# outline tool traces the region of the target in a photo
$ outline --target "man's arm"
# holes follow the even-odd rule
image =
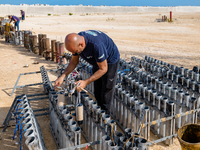
[[[108,69],[107,60],[105,60],[102,62],[97,63],[99,67],[99,68],[92,76],[85,80],[80,80],[76,82],[79,83],[80,81],[80,85],[78,85],[82,88],[85,88],[87,85],[103,76],[107,71]],[[82,90],[79,88],[77,88],[77,91],[79,92]]]
[[[55,81],[55,86],[60,86],[63,82],[64,78],[74,70],[79,62],[79,55],[75,56],[72,55],[71,61],[69,63],[63,74]]]

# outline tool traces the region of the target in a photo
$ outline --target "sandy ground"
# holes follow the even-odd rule
[[[91,29],[100,30],[108,34],[114,41],[120,50],[121,58],[129,58],[132,56],[136,56],[143,57],[148,55],[175,65],[185,67],[191,69],[196,65],[200,66],[200,13],[173,13],[173,23],[163,22],[157,22],[156,19],[160,19],[163,14],[169,16],[169,12],[164,13],[134,13],[112,14],[95,13],[87,14],[74,14],[70,16],[66,14],[50,16],[28,16],[25,21],[20,23],[20,30],[31,30],[36,34],[47,34],[48,38],[63,42],[65,36],[69,33],[75,32],[77,33],[81,31]],[[39,71],[40,66],[44,65],[46,69],[52,69],[56,67],[56,63],[51,61],[46,61],[38,55],[30,53],[29,51],[22,47],[14,45],[10,45],[2,39],[0,43],[0,120],[1,126],[13,101],[16,95],[42,93],[44,92],[42,86],[36,86],[25,88],[20,88],[16,90],[14,94],[10,97],[11,92],[20,73]],[[47,149],[52,150],[57,149],[49,127],[49,116],[36,117],[41,127]],[[0,150],[19,149],[19,144],[15,144],[16,141],[11,140],[14,131],[14,127],[8,127],[5,133],[0,132]],[[40,74],[30,75],[22,76],[18,84],[18,85],[22,85],[34,83],[38,83],[42,81]],[[170,146],[160,143],[150,147],[150,150],[181,149],[177,139],[175,139],[174,145]],[[43,101],[31,103],[35,108],[43,108],[48,107],[48,100],[43,100]],[[55,80],[57,75],[53,73],[48,73],[51,80]],[[151,134],[151,140],[155,140],[157,137]],[[33,64],[34,61],[39,61],[39,64]],[[24,67],[27,63],[30,67]],[[10,124],[14,124],[13,120]],[[27,149],[25,145],[23,149]]]

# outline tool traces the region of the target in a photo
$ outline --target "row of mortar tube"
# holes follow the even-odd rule
[[[94,111],[96,107],[97,107],[95,101],[94,103],[92,99],[91,102],[93,103],[90,104],[89,102],[89,108],[91,109],[92,107],[93,114],[95,114]],[[91,134],[90,133],[89,131],[89,136],[92,140],[93,139],[93,137],[96,137]],[[93,123],[89,120],[91,119],[87,118],[87,122],[88,121],[92,123],[89,123],[87,124],[89,125]],[[67,110],[66,109],[63,113],[64,115],[66,111],[67,112]],[[85,123],[82,124],[86,127],[87,127],[85,124]],[[110,115],[106,115],[104,116],[109,116]],[[70,112],[67,113],[68,115],[69,113]],[[84,117],[86,116],[85,114]],[[84,121],[86,120],[85,118]],[[108,117],[104,117],[106,118]],[[105,120],[105,119],[104,118],[104,120]],[[108,120],[108,122],[109,122],[109,121]],[[84,130],[84,127],[83,128]],[[88,129],[89,129],[89,128],[88,127]],[[87,132],[86,133],[87,135]],[[91,136],[90,137],[90,135],[91,135]]]
[[[41,66],[40,69],[43,83],[43,86],[46,93],[49,93],[49,90],[54,90],[54,87],[53,87],[51,82],[47,74],[47,72],[44,66]]]
[[[182,67],[180,67],[173,65],[170,64],[156,59],[146,56],[145,55],[145,60],[149,63],[154,63],[161,66],[165,66],[171,71],[175,73],[175,75],[179,75],[182,76],[195,80],[197,83],[199,80],[199,75],[200,77],[199,73],[194,71],[195,70],[190,70],[186,68]]]
[[[75,121],[73,121],[73,117],[71,116],[69,111],[64,107],[63,108],[63,103],[61,106],[61,104],[63,101],[63,96],[61,101],[57,99],[59,98],[58,93],[53,90],[49,93],[50,100],[51,104],[50,102],[50,123],[54,131],[55,129],[57,130],[53,132],[55,132],[59,131],[59,135],[55,134],[58,136],[57,139],[59,143],[60,148],[65,148],[65,146],[75,146],[80,144],[81,135],[81,131],[80,127],[77,127],[77,122]],[[67,130],[71,132],[69,132],[65,133],[65,129],[69,129]],[[59,101],[59,106],[56,104],[58,104],[58,100]],[[61,140],[64,138],[66,140]],[[61,92],[60,90],[59,94]],[[62,121],[63,119],[64,121],[64,122]],[[64,123],[61,123],[62,122]]]
[[[95,104],[95,102],[93,102],[94,104],[93,105]],[[86,115],[83,116],[85,117]],[[89,124],[91,124],[89,123]],[[93,100],[92,100],[93,101]],[[93,107],[94,108],[94,107]],[[85,119],[84,119],[85,120]],[[83,124],[84,124],[84,123]]]
[[[15,136],[17,129],[20,129],[20,135],[19,140],[20,146],[20,150],[22,149],[21,144],[21,143],[22,134],[25,132],[24,136],[26,139],[25,143],[30,150],[45,150],[46,148],[42,145],[42,141],[38,125],[32,109],[30,106],[30,105],[26,96],[25,94],[22,98],[17,100],[17,104],[14,107],[14,111],[13,109],[14,113],[15,111],[14,115],[17,121],[16,124],[17,124],[14,132],[13,139],[13,140],[17,137]],[[15,114],[19,113],[18,116]],[[23,127],[23,131],[22,132],[22,127]],[[18,109],[15,110],[15,108],[16,108]],[[21,110],[20,112],[18,111]],[[19,107],[20,105],[20,109]],[[23,126],[24,125],[24,128]]]
[[[168,96],[170,97],[171,94],[171,92],[169,91],[169,89],[167,90],[166,91],[168,91],[168,92],[165,93]],[[191,97],[191,100],[190,100],[192,103],[193,104],[196,98],[193,97]],[[175,98],[176,98],[176,95],[173,94],[173,97],[175,97],[174,99],[176,100]],[[173,88],[173,90],[177,90],[176,88],[175,89]],[[189,99],[187,98],[187,101],[189,101]],[[188,102],[185,103],[188,105]],[[186,95],[189,95],[186,93]],[[195,121],[193,120],[193,122]],[[180,121],[180,118],[179,118]],[[132,79],[131,79],[132,80]],[[127,80],[126,81],[127,81]],[[138,82],[139,83],[139,82]],[[165,90],[164,90],[165,91]],[[173,92],[172,92],[173,93]],[[177,92],[176,92],[177,93]],[[141,94],[140,95],[141,95]],[[193,118],[194,119],[194,118]]]
[[[130,78],[126,80],[125,80],[127,85],[127,82],[131,82],[130,86],[132,90],[130,91],[136,91],[138,92],[135,92],[135,95],[140,98],[145,98],[145,96],[148,101],[152,101],[150,99],[150,94],[151,91],[155,93],[154,95],[156,95],[156,92],[161,93],[165,96],[169,97],[171,99],[177,100],[178,95],[179,91],[183,94],[183,90],[182,92],[181,89],[176,88],[172,88],[172,85],[166,83],[168,82],[164,82],[157,80],[158,82],[153,83],[155,84],[151,84],[153,88],[154,89],[149,88],[141,83],[138,82],[137,79],[134,79]],[[186,99],[188,100],[181,99],[180,103],[182,103],[183,102],[188,108],[189,104],[189,98]],[[138,91],[136,89],[141,89],[141,91]],[[193,102],[194,97],[193,97],[191,102]],[[188,95],[190,94],[186,93],[184,94]],[[144,78],[147,78],[145,75]],[[150,77],[154,78],[153,76]],[[131,93],[129,94],[134,94],[132,93]],[[157,91],[154,91],[155,90]],[[197,98],[198,100],[198,97]]]
[[[176,96],[172,93],[174,92],[169,91],[170,89],[172,90],[176,90],[175,86],[176,87],[178,87],[177,90],[182,90],[183,88],[184,92],[185,92],[189,91],[184,88],[184,90],[183,87],[185,87],[189,88],[193,91],[197,91],[195,92],[200,93],[200,83],[196,83],[194,80],[190,80],[186,78],[185,77],[184,84],[178,80],[179,78],[176,79],[176,82],[171,82],[171,81],[168,74],[167,79],[171,84],[167,85],[166,90],[169,92],[165,94],[170,97],[172,96],[172,98]],[[141,74],[134,73],[136,74],[135,77],[139,79],[138,83],[142,81],[143,83],[151,86],[159,92],[163,93],[162,83],[166,83],[161,81],[163,80],[160,80],[155,76],[149,74],[149,73],[142,71]],[[124,80],[129,82],[127,83],[129,84],[124,84],[130,86],[130,82],[132,84],[131,86],[133,87],[132,78],[133,77],[130,77],[124,76]],[[199,99],[198,98],[198,97],[195,98]],[[164,91],[165,93],[165,88]],[[196,97],[197,95],[198,95],[197,93]]]
[[[131,57],[131,63],[132,67],[133,65],[138,67],[140,66],[144,67],[144,69],[148,72],[152,72],[154,74],[160,74],[162,71],[163,77],[167,77],[168,75],[170,71],[172,72],[174,76],[178,76],[176,77],[178,80],[178,77],[184,77],[192,79],[190,80],[195,80],[197,83],[199,80],[199,73],[192,70],[189,70],[186,68],[175,66],[159,60],[146,56],[145,55],[145,60],[143,60],[133,57]],[[127,68],[131,64],[125,62]],[[171,80],[173,80],[173,77],[168,77]]]
[[[100,130],[98,133],[98,135],[96,135],[95,130],[95,126],[94,122],[96,122],[96,117],[93,117],[98,114],[100,115],[98,116],[102,116],[102,121],[100,120],[99,122],[102,127],[105,127],[105,133],[102,133],[104,134],[108,134],[106,135],[108,138],[108,135],[112,137],[114,137],[115,144],[113,144],[113,140],[111,141],[109,147],[108,145],[106,146],[104,141],[104,137],[106,136],[101,137],[100,139],[103,139],[103,142],[95,147],[94,145],[94,148],[98,147],[96,148],[99,150],[106,150],[110,149],[110,150],[114,148],[117,149],[117,148],[121,149],[122,147],[116,145],[120,145],[115,141],[118,141],[120,139],[116,137],[122,136],[123,134],[116,131],[115,121],[110,118],[110,115],[107,114],[106,115],[104,110],[101,110],[101,108],[95,104],[97,103],[90,99],[88,95],[83,95],[83,99],[85,99],[85,104],[87,108],[88,108],[90,113],[87,116],[87,111],[84,116],[85,117],[83,125],[83,130],[86,134],[90,141],[95,141],[99,140],[99,134],[100,135],[102,134]],[[136,144],[131,145],[129,141],[126,146],[128,150],[128,148],[133,149],[138,148],[135,146]],[[125,135],[127,132],[127,135],[131,135],[131,129],[126,129],[125,131]],[[147,141],[144,142],[144,139],[143,141],[138,143],[143,144],[143,148],[145,146]],[[113,128],[115,134],[111,132]],[[123,143],[123,147],[124,145],[126,143]],[[129,136],[128,138],[130,138]],[[118,140],[116,140],[117,138]],[[94,119],[91,119],[92,118]]]
[[[131,70],[127,69],[122,72],[123,73],[125,71],[129,71]],[[93,106],[93,108],[96,107],[100,107],[98,106]],[[96,103],[94,102],[91,103],[95,103],[93,105]],[[85,114],[84,118],[86,116]],[[85,118],[84,121],[86,120]],[[92,99],[91,101],[93,101]],[[89,122],[88,124],[90,124]],[[82,72],[81,71],[81,73],[82,73]],[[84,123],[83,122],[83,124],[84,124]],[[86,133],[87,133],[87,132],[86,131]]]

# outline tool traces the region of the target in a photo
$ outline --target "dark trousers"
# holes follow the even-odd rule
[[[114,64],[108,64],[108,70],[102,77],[95,81],[94,82],[94,94],[98,104],[101,108],[102,109],[106,111],[106,113],[110,113],[111,107],[111,101],[112,101],[114,97],[115,83],[116,85],[117,74],[119,63],[119,59],[118,62]],[[93,73],[95,73],[98,69],[98,68],[93,67]]]

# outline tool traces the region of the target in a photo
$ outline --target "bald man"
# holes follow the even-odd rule
[[[88,31],[83,31],[77,34],[75,33],[68,34],[65,39],[65,46],[68,51],[72,53],[72,58],[64,72],[55,82],[55,86],[60,86],[66,76],[72,72],[76,67],[79,62],[79,56],[80,56],[89,63],[93,66],[93,75],[87,79],[83,80],[79,80],[78,83],[80,82],[80,87],[84,88],[93,81],[94,83],[94,94],[98,104],[101,108],[105,110],[109,113],[110,109],[111,100],[113,99],[115,83],[116,83],[117,73],[119,63],[120,55],[117,47],[111,38],[103,32],[95,30],[86,30]],[[80,92],[82,90],[79,88],[75,89]]]

